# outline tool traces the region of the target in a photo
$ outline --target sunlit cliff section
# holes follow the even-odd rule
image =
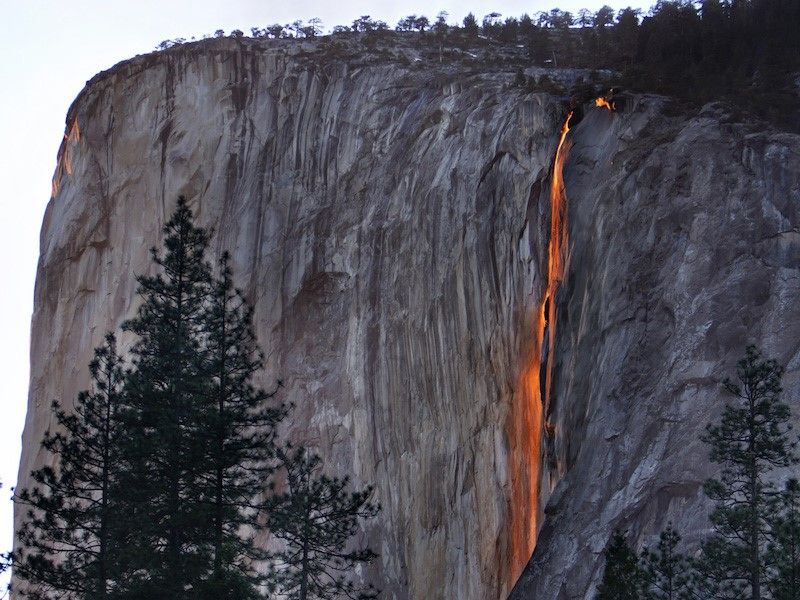
[[[509,419],[510,472],[509,476],[512,492],[510,497],[508,530],[509,562],[507,574],[509,586],[513,586],[529,559],[535,547],[540,517],[540,485],[542,462],[543,411],[540,374],[540,350],[543,338],[543,311],[531,310],[530,332],[534,337],[527,351],[518,391],[512,404]]]
[[[563,82],[564,94],[514,83],[515,73],[464,55],[469,64],[422,57],[388,37],[350,52],[315,42],[215,39],[133,59],[93,78],[69,110],[54,192],[43,221],[31,340],[31,379],[19,485],[26,486],[31,469],[48,462],[39,444],[51,421],[51,399],[69,400],[87,385],[92,349],[135,310],[135,274],[149,274],[148,249],[160,242],[160,228],[183,193],[203,226],[214,229],[213,250],[230,252],[237,285],[254,305],[257,335],[267,358],[260,384],[270,389],[281,378],[283,398],[297,406],[287,434],[317,447],[331,473],[352,476],[356,485],[373,483],[384,512],[362,533],[381,557],[357,576],[380,587],[385,600],[504,600],[535,541],[535,550],[511,596],[516,600],[590,598],[598,576],[597,559],[616,527],[646,542],[670,519],[684,531],[701,531],[700,483],[708,473],[698,435],[714,409],[715,374],[726,370],[750,340],[787,366],[787,395],[800,393],[800,313],[796,299],[800,290],[800,144],[797,137],[742,124],[721,104],[683,115],[662,98],[630,96],[616,112],[588,105],[557,148],[573,71],[548,70],[548,79]],[[561,222],[569,227],[553,235],[553,185],[559,182]]]
[[[551,363],[547,359],[554,353],[556,317],[556,295],[563,276],[568,246],[568,230],[566,218],[567,199],[563,178],[564,165],[570,146],[567,137],[572,111],[564,119],[558,139],[549,186],[549,238],[547,244],[547,283],[544,293],[544,298],[534,312],[530,356],[521,378],[521,392],[512,409],[511,437],[513,450],[517,450],[519,460],[512,463],[511,481],[513,486],[510,527],[510,582],[513,586],[535,547],[541,512],[540,490],[542,486],[542,436],[549,430],[542,418],[548,411],[552,374]]]
[[[568,246],[567,195],[564,182],[564,165],[572,143],[567,138],[572,112],[570,112],[565,119],[560,132],[559,140],[555,156],[550,188],[550,235],[548,243],[548,272],[546,293],[542,305],[539,326],[543,333],[536,338],[547,342],[546,352],[539,361],[546,374],[542,402],[545,414],[549,412],[550,398],[552,387],[552,362],[549,357],[554,357],[557,320],[557,305],[559,288],[563,280],[568,256]]]
[[[80,127],[77,118],[74,118],[65,135],[58,152],[56,169],[52,182],[52,186],[51,197],[56,196],[60,188],[62,179],[65,175],[71,176],[73,172],[72,163],[72,155],[80,139]]]

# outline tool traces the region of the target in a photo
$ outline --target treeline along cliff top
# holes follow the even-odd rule
[[[467,68],[491,66],[517,74],[513,82],[522,87],[532,85],[522,70],[527,67],[554,68],[579,68],[606,72],[603,82],[636,91],[662,93],[694,105],[714,100],[727,100],[742,110],[792,130],[800,130],[800,38],[795,34],[800,28],[800,2],[796,0],[703,0],[697,1],[658,1],[647,13],[630,7],[616,11],[607,5],[594,12],[584,9],[575,14],[558,9],[515,17],[492,12],[480,18],[471,13],[459,24],[451,24],[443,11],[435,18],[412,14],[399,21],[392,31],[388,24],[365,15],[347,25],[335,25],[326,36],[320,19],[250,28],[249,34],[237,29],[229,33],[230,37],[287,40],[321,38],[311,53],[357,61],[398,59],[423,66],[429,61]],[[161,51],[193,40],[179,39],[162,41],[157,48]],[[545,77],[546,91],[566,93],[571,92]],[[224,37],[226,32],[218,29],[213,37]]]

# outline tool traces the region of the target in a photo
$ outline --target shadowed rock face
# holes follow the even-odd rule
[[[693,548],[708,530],[702,483],[713,471],[700,438],[706,423],[717,418],[724,404],[720,380],[733,373],[747,343],[756,343],[787,367],[784,383],[786,399],[800,418],[800,232],[800,137],[767,132],[733,123],[723,109],[711,104],[694,118],[666,120],[657,116],[657,104],[648,118],[639,112],[642,100],[632,113],[615,115],[594,110],[574,131],[575,144],[565,174],[569,201],[571,253],[568,288],[562,294],[556,358],[557,398],[551,419],[558,426],[547,458],[565,472],[549,501],[536,552],[511,595],[512,600],[592,599],[603,568],[602,554],[614,529],[627,530],[637,546],[655,543],[659,531],[671,520]]]
[[[574,145],[564,171],[568,200],[571,258],[560,298],[549,436],[542,439],[541,458],[531,454],[539,435],[520,379],[531,364],[534,316],[545,286],[549,208],[547,181],[563,113],[557,99],[508,88],[514,74],[462,72],[444,67],[327,60],[296,45],[221,39],[127,61],[91,81],[68,114],[68,132],[77,119],[81,130],[62,145],[58,185],[43,224],[32,334],[31,388],[20,470],[22,487],[31,469],[48,461],[38,443],[51,422],[50,399],[69,401],[87,384],[92,349],[136,309],[134,274],[150,271],[149,254],[180,193],[188,197],[201,225],[214,228],[213,252],[231,251],[237,283],[255,306],[255,325],[268,361],[262,384],[284,380],[284,398],[297,404],[288,433],[319,448],[331,473],[353,475],[357,485],[374,482],[384,512],[364,533],[382,557],[359,576],[380,586],[389,599],[505,599],[520,568],[511,557],[532,517],[547,503],[538,548],[512,596],[539,600],[588,597],[601,553],[614,527],[625,527],[643,543],[669,519],[695,534],[704,524],[698,484],[710,472],[697,435],[718,408],[718,381],[751,339],[789,366],[785,384],[794,399],[797,380],[800,142],[796,136],[752,132],[712,106],[693,119],[663,116],[659,99],[640,97],[619,114],[592,108],[571,133]],[[540,492],[532,474],[542,471]]]

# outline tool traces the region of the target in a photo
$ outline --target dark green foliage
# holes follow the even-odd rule
[[[154,248],[151,255],[162,272],[152,277],[138,277],[139,293],[143,300],[136,317],[122,326],[139,337],[132,349],[133,367],[126,384],[127,401],[126,422],[128,434],[125,457],[129,466],[124,483],[131,492],[129,511],[137,517],[136,536],[128,567],[135,574],[131,590],[157,589],[173,599],[192,597],[192,584],[203,579],[209,568],[208,509],[205,499],[207,468],[207,445],[204,425],[209,419],[208,400],[214,384],[206,368],[208,360],[204,347],[204,316],[211,283],[210,267],[205,260],[207,233],[193,225],[191,212],[182,197],[175,213],[164,228],[166,250],[163,257]]]
[[[674,95],[688,100],[700,102],[725,98],[764,117],[797,129],[800,125],[791,76],[800,66],[800,38],[795,34],[800,27],[800,3],[790,0],[753,0],[733,3],[705,0],[700,5],[687,2],[661,0],[639,26],[627,15],[621,15],[617,24],[613,27],[615,43],[604,47],[599,58],[603,65],[623,70],[625,84],[636,88]]]
[[[268,35],[275,39],[281,38],[285,36],[284,26],[279,24],[274,24],[267,27],[266,30]]]
[[[517,19],[509,16],[499,27],[498,34],[498,39],[503,42],[508,43],[515,44],[518,38],[519,32],[519,23]]]
[[[614,15],[614,10],[610,6],[604,5],[595,13],[591,23],[595,28],[600,29],[606,28],[613,23]]]
[[[773,600],[800,600],[800,483],[795,479],[791,479],[787,484],[780,497],[778,513],[773,519],[773,540],[770,546],[769,558],[774,570],[771,575],[769,586]]]
[[[574,19],[573,15],[568,11],[563,11],[557,8],[555,8],[550,10],[549,22],[551,27],[562,30],[566,30],[573,25]]]
[[[538,27],[534,27],[528,39],[528,43],[527,47],[529,59],[536,65],[543,66],[553,59],[553,48],[551,38],[549,34],[544,28]]]
[[[138,336],[131,350],[131,369],[124,371],[111,334],[90,365],[94,387],[78,397],[74,413],[54,405],[59,432],[45,435],[44,448],[55,456],[56,468],[45,467],[31,474],[37,485],[16,495],[17,503],[28,506],[27,519],[18,534],[20,548],[11,558],[18,578],[32,585],[18,591],[36,600],[65,599],[164,600],[256,599],[266,583],[295,594],[294,582],[302,581],[303,598],[374,598],[375,590],[353,585],[346,571],[375,557],[369,549],[348,549],[361,517],[373,517],[379,508],[370,502],[372,488],[353,493],[345,491],[350,481],[316,475],[320,460],[301,451],[279,452],[276,448],[276,427],[286,414],[286,407],[269,402],[272,395],[255,386],[254,377],[264,364],[252,326],[252,310],[235,287],[227,253],[223,255],[216,280],[205,258],[209,234],[194,225],[191,212],[183,198],[165,228],[165,252],[151,251],[159,274],[137,278],[142,301],[136,316],[122,327]],[[287,472],[289,490],[267,502],[275,537],[286,542],[286,552],[273,556],[255,548],[253,537],[265,523],[263,495],[278,464]],[[277,556],[282,561],[279,577],[264,576],[263,564]],[[296,564],[293,542],[303,542],[301,565]]]
[[[144,597],[156,590],[172,598],[253,598],[264,578],[255,571],[254,562],[265,557],[255,547],[252,533],[258,529],[256,497],[265,490],[274,460],[275,427],[285,414],[285,408],[268,406],[270,395],[255,386],[252,379],[264,364],[252,327],[252,310],[234,285],[227,253],[221,258],[219,279],[213,279],[205,257],[208,233],[194,226],[191,213],[182,198],[174,215],[165,227],[165,256],[152,252],[163,273],[138,279],[143,302],[136,317],[123,326],[140,337],[132,350],[133,368],[127,379],[127,432],[125,446],[128,469],[125,483],[133,490],[128,509],[136,518],[135,542],[126,556],[126,567],[132,576],[126,588],[129,597]]]
[[[667,527],[660,535],[660,539],[654,551],[646,550],[642,553],[641,562],[645,577],[648,600],[688,600],[692,598],[691,573],[691,565],[689,560],[682,554],[677,549],[681,539],[680,535],[669,523]]]
[[[499,20],[502,14],[496,12],[492,12],[484,16],[482,22],[481,31],[484,36],[491,38],[498,39],[502,30],[502,25]]]
[[[774,469],[795,463],[794,445],[789,438],[789,408],[781,399],[781,367],[773,360],[765,360],[754,346],[748,346],[745,357],[738,363],[736,381],[725,380],[723,387],[733,400],[725,408],[719,425],[708,426],[704,441],[710,445],[710,460],[721,465],[720,477],[706,481],[705,492],[716,505],[710,516],[714,531],[703,547],[702,571],[711,586],[726,597],[759,599],[765,597],[765,588],[769,579],[766,555],[771,534],[771,516],[776,508],[777,493],[767,475]]]
[[[374,491],[371,486],[361,491],[348,492],[349,478],[332,478],[318,473],[321,463],[320,458],[304,449],[289,447],[279,452],[286,479],[286,490],[269,499],[266,507],[268,515],[267,525],[274,536],[284,544],[283,550],[273,555],[275,570],[274,586],[282,596],[294,600],[325,600],[339,598],[366,600],[378,597],[378,591],[371,587],[359,587],[347,575],[355,566],[371,562],[377,555],[369,548],[352,548],[352,538],[358,532],[360,519],[368,519],[376,516],[381,508],[370,501]]]
[[[728,100],[738,107],[792,130],[800,130],[800,111],[796,99],[796,74],[800,68],[800,3],[795,0],[658,0],[644,17],[640,19],[640,10],[626,6],[617,12],[607,4],[594,12],[584,8],[574,14],[557,8],[539,12],[534,16],[508,17],[500,22],[500,13],[492,12],[485,16],[480,27],[472,12],[464,19],[462,28],[447,26],[448,40],[462,48],[474,45],[500,50],[517,67],[522,62],[514,47],[528,48],[531,59],[536,65],[613,70],[620,74],[614,77],[613,86],[671,95],[690,105],[717,100]],[[335,25],[331,31],[337,35],[350,31],[368,33],[365,42],[373,50],[377,39],[385,39],[386,24],[364,14],[349,26]],[[251,27],[252,37],[292,38],[292,26]],[[398,21],[397,31],[425,31],[431,24],[426,16],[411,15]],[[298,37],[314,37],[322,31],[317,27],[294,27]],[[161,42],[160,49],[187,42],[182,38]],[[495,61],[496,52],[487,52],[484,60]],[[239,38],[242,32],[235,30],[230,35]],[[478,32],[491,41],[479,39]],[[440,47],[439,56],[443,56],[445,48]],[[225,35],[218,29],[216,36]]]
[[[639,600],[642,596],[645,584],[645,574],[634,551],[628,544],[623,533],[615,532],[610,545],[605,552],[605,568],[603,578],[596,597],[597,600]]]
[[[436,20],[432,27],[438,39],[444,39],[448,32],[449,28],[447,24],[447,20],[448,14],[446,11],[441,11],[437,16]]]
[[[477,37],[480,30],[480,28],[476,18],[474,14],[470,12],[463,20],[463,27],[468,36],[473,37]]]
[[[353,21],[352,26],[352,30],[355,32],[360,32],[369,33],[386,31],[388,28],[385,22],[373,19],[368,15],[364,15]]]
[[[632,65],[636,58],[638,47],[639,10],[628,7],[619,11],[617,18],[617,22],[614,28],[614,42],[616,49],[620,56],[620,62],[627,66]]]
[[[79,394],[72,411],[66,411],[55,401],[53,407],[57,430],[45,434],[42,446],[55,459],[56,467],[43,467],[31,473],[34,486],[18,491],[14,499],[19,506],[26,507],[25,520],[17,534],[18,548],[12,557],[15,576],[26,584],[18,591],[26,597],[38,600],[51,598],[100,599],[112,597],[112,581],[117,573],[117,560],[125,515],[120,509],[119,471],[121,464],[118,450],[123,428],[119,417],[123,379],[122,361],[117,354],[115,337],[109,334],[103,346],[97,348],[90,366],[92,389]]]
[[[422,34],[429,27],[430,23],[429,19],[425,16],[420,16],[415,19],[414,26],[417,31]]]
[[[532,33],[534,29],[534,25],[532,20],[530,16],[526,13],[520,17],[519,22],[519,34],[524,37],[528,36]]]
[[[211,380],[209,422],[205,424],[207,455],[205,462],[211,474],[204,493],[211,510],[213,570],[206,591],[201,597],[218,598],[218,590],[238,579],[256,585],[262,581],[251,567],[251,560],[263,558],[255,549],[251,538],[243,538],[240,533],[245,526],[255,530],[258,526],[254,498],[262,492],[271,473],[271,461],[274,457],[275,427],[285,414],[283,407],[268,407],[268,399],[273,396],[254,386],[253,377],[264,365],[252,327],[252,309],[234,287],[227,252],[220,261],[220,276],[214,283],[205,316],[207,370]]]
[[[395,29],[400,32],[405,32],[414,31],[415,27],[417,16],[413,14],[408,16],[401,19],[398,23]]]

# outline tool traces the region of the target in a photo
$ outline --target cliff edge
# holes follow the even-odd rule
[[[237,284],[255,306],[255,326],[268,361],[262,384],[283,380],[285,399],[297,403],[289,434],[319,448],[331,472],[374,484],[384,512],[364,533],[381,557],[359,576],[378,585],[389,599],[502,599],[509,595],[541,527],[534,556],[512,594],[515,599],[589,598],[601,561],[597,560],[614,528],[627,529],[644,544],[669,520],[690,532],[706,527],[700,485],[710,471],[698,434],[720,407],[718,385],[748,341],[758,343],[788,367],[784,383],[793,406],[799,402],[800,137],[737,123],[726,108],[714,104],[691,116],[668,116],[663,97],[632,97],[618,112],[587,106],[569,134],[572,147],[563,168],[569,229],[567,272],[556,301],[558,318],[550,409],[539,415],[524,381],[537,351],[534,329],[547,278],[550,207],[548,189],[564,108],[562,99],[535,88],[513,87],[514,72],[491,67],[438,64],[410,56],[356,60],[323,52],[314,43],[218,39],[129,60],[93,79],[71,107],[42,233],[32,330],[31,381],[19,485],[27,485],[29,471],[48,460],[39,447],[54,397],[68,403],[88,382],[87,363],[103,336],[133,314],[136,301],[134,275],[149,272],[148,253],[180,194],[188,198],[201,226],[214,228],[213,250],[230,252]]]

